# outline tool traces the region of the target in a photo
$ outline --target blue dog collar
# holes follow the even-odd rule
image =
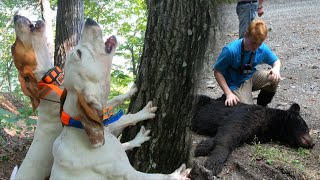
[[[81,123],[78,119],[74,119],[67,114],[63,111],[62,110],[61,119],[63,125],[64,125],[73,127],[83,129],[83,125]],[[106,126],[119,120],[124,113],[122,109],[121,109],[114,114],[105,119],[103,119],[102,123],[106,128]]]

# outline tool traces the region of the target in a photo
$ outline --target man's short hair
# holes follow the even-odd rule
[[[252,37],[255,41],[261,43],[266,39],[267,35],[267,28],[265,22],[260,18],[256,18],[258,19],[253,20],[249,26],[247,31],[247,35]]]

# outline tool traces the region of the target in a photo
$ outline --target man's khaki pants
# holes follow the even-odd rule
[[[270,72],[270,70],[257,70],[250,79],[246,80],[239,88],[233,91],[233,92],[240,100],[240,102],[247,104],[253,104],[253,102],[252,91],[263,90],[275,93],[277,89],[278,85],[278,82],[271,82],[268,78],[268,76]]]

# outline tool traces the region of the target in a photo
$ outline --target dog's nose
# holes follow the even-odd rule
[[[90,18],[88,18],[85,23],[85,27],[88,26],[98,26],[98,25],[95,21]]]
[[[16,22],[19,18],[23,17],[19,15],[15,15],[14,18],[14,22]]]

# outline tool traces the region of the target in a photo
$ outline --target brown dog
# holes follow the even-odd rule
[[[14,17],[14,21],[16,36],[16,40],[11,49],[14,62],[19,74],[19,79],[22,91],[26,96],[30,97],[33,109],[34,110],[38,108],[38,116],[37,127],[34,134],[34,138],[25,158],[16,174],[12,174],[14,179],[43,179],[49,176],[53,162],[52,148],[55,138],[61,133],[62,129],[61,123],[59,117],[59,96],[62,91],[59,87],[63,75],[60,69],[54,68],[52,59],[50,58],[47,46],[47,41],[45,33],[45,23],[39,19],[34,26],[28,18],[17,15]],[[41,97],[52,101],[43,100],[39,101]]]
[[[16,40],[11,48],[13,59],[15,65],[18,70],[18,77],[23,93],[31,99],[33,110],[34,110],[39,106],[40,100],[39,96],[38,83],[41,79],[45,72],[46,72],[53,67],[53,63],[49,56],[48,48],[47,50],[46,45],[47,42],[45,34],[45,24],[42,20],[37,21],[34,26],[29,19],[22,16],[17,15],[14,17],[16,36]]]

